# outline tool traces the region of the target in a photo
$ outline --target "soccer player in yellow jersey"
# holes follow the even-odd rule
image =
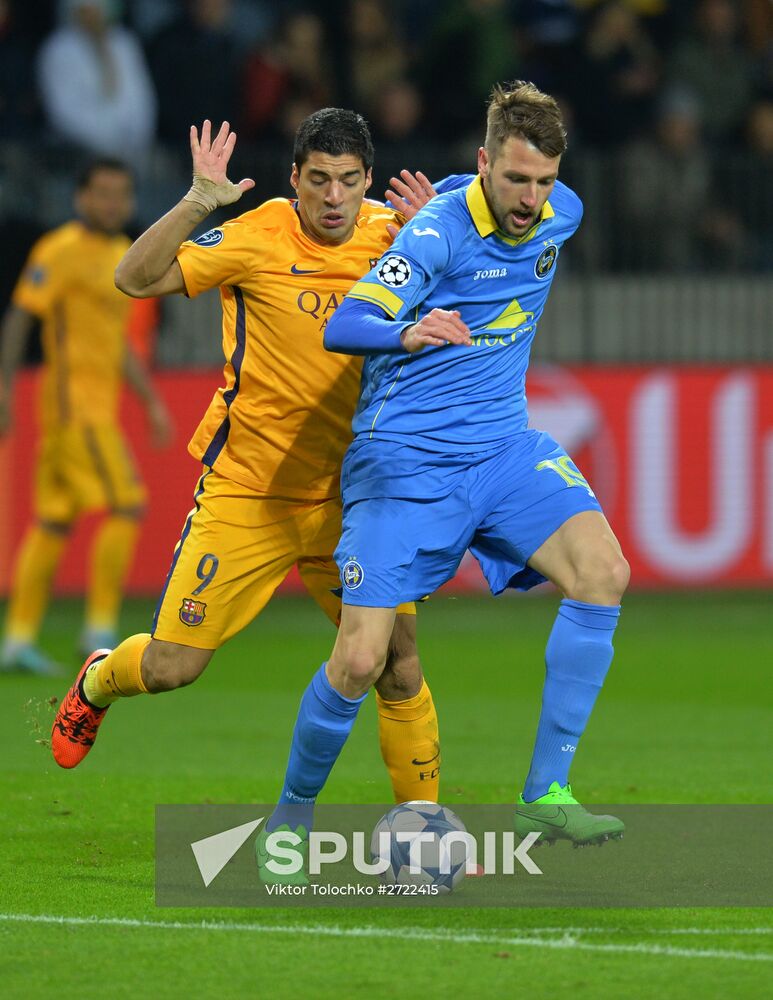
[[[35,478],[35,522],[24,538],[17,559],[1,654],[3,668],[46,673],[56,669],[35,645],[53,577],[75,520],[82,514],[99,510],[107,513],[93,541],[82,646],[87,650],[114,642],[124,580],[131,562],[145,501],[145,491],[117,421],[121,385],[125,378],[143,399],[155,437],[163,444],[171,430],[167,414],[127,341],[127,324],[130,302],[114,287],[113,272],[131,242],[122,232],[133,211],[133,180],[125,164],[112,159],[92,161],[77,181],[75,201],[78,218],[48,233],[36,243],[16,287],[2,327],[2,377],[0,381],[0,433],[7,432],[11,421],[12,383],[35,319],[41,320],[44,363],[39,408],[41,435]]]
[[[62,767],[75,767],[90,750],[107,707],[118,698],[173,689],[195,681],[220,645],[247,625],[262,609],[294,564],[319,607],[337,624],[340,616],[340,579],[332,557],[342,526],[338,478],[359,388],[360,361],[324,351],[322,337],[327,321],[347,291],[392,242],[388,228],[400,223],[394,212],[362,200],[371,182],[373,148],[365,120],[349,110],[323,109],[303,121],[296,136],[291,179],[298,200],[274,199],[190,242],[183,242],[214,208],[236,202],[255,182],[230,183],[225,172],[236,141],[226,122],[212,140],[209,121],[191,130],[194,182],[189,193],[134,244],[115,272],[118,287],[137,297],[182,293],[192,296],[219,286],[223,308],[224,386],[218,389],[188,448],[204,467],[157,609],[151,633],[132,636],[111,652],[100,649],[89,658],[57,713],[52,735],[53,756]],[[437,720],[430,692],[422,677],[415,644],[415,607],[399,608],[383,681],[377,692],[381,748],[397,800],[437,798],[439,761]],[[342,720],[358,707],[335,693],[322,674],[313,690],[321,719],[331,699]],[[304,789],[283,789],[283,801],[304,801]],[[322,720],[319,738],[339,740],[339,732]]]

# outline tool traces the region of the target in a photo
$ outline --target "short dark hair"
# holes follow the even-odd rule
[[[293,160],[299,170],[311,152],[321,152],[333,156],[339,156],[349,154],[357,156],[361,159],[366,172],[373,167],[374,151],[371,135],[366,121],[362,116],[351,110],[336,108],[323,108],[308,116],[300,125],[296,133],[293,154]]]
[[[496,157],[507,139],[514,136],[524,139],[538,149],[545,156],[552,158],[563,154],[567,147],[567,138],[560,107],[554,98],[542,92],[533,83],[518,80],[510,84],[494,86],[487,112],[487,128],[485,146],[492,159]]]
[[[104,171],[119,172],[123,173],[133,180],[133,173],[130,167],[123,161],[117,158],[104,156],[92,159],[82,166],[76,177],[76,190],[80,191],[89,186],[95,174]]]

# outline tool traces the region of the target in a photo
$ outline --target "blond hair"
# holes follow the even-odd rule
[[[556,99],[542,92],[532,83],[518,80],[506,85],[499,84],[494,87],[488,106],[485,146],[492,159],[496,157],[506,140],[513,136],[522,138],[533,145],[544,155],[551,158],[563,154],[567,147],[567,139],[560,109]]]

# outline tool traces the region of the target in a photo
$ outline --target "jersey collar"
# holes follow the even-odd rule
[[[482,184],[482,179],[479,174],[467,188],[466,195],[467,205],[476,229],[481,237],[485,238],[494,233],[505,242],[514,246],[532,239],[536,233],[540,223],[555,216],[555,212],[548,200],[544,204],[538,221],[528,232],[521,237],[517,238],[510,237],[500,230],[487,202]]]

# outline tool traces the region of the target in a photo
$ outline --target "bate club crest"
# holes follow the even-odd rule
[[[364,578],[364,571],[360,563],[354,557],[350,557],[343,567],[341,576],[344,586],[349,590],[356,590],[361,584]]]
[[[194,600],[191,598],[183,598],[179,613],[179,618],[185,625],[193,627],[201,624],[205,618],[206,606],[204,602]]]

